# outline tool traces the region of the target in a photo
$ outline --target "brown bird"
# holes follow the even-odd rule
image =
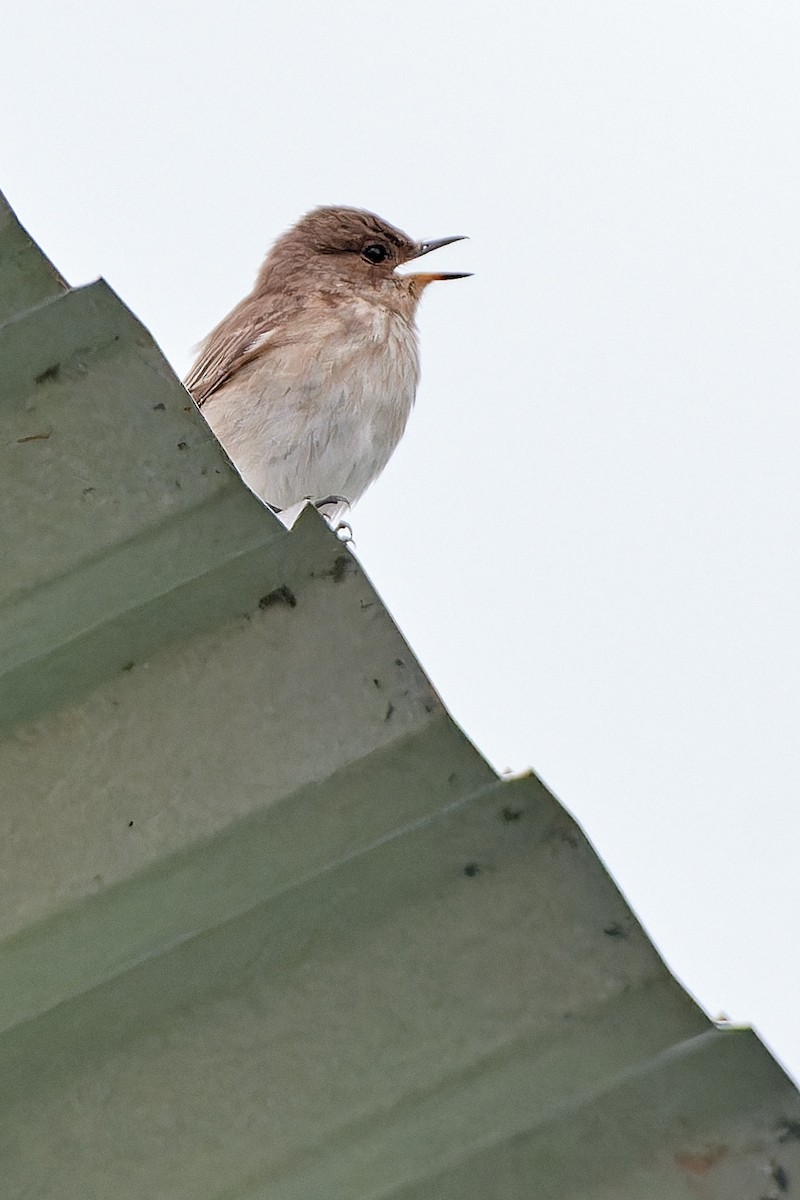
[[[246,484],[289,525],[308,499],[317,505],[332,522],[352,505],[382,471],[403,434],[414,400],[420,372],[415,312],[424,289],[432,281],[465,277],[462,273],[396,274],[395,267],[462,238],[453,236],[420,243],[368,211],[343,207],[322,207],[311,212],[274,243],[261,268],[253,289],[207,337],[185,384]]]

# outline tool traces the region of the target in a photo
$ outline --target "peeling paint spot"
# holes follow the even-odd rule
[[[480,874],[480,868],[478,864],[474,862],[466,864],[463,870],[464,875],[470,878],[473,878]]]
[[[159,402],[152,406],[153,411],[166,411],[166,406],[163,402]]]
[[[800,1141],[800,1120],[783,1117],[778,1124],[779,1133],[778,1140],[781,1144],[791,1141]]]
[[[294,609],[298,603],[295,595],[286,584],[281,586],[263,597],[259,601],[259,607],[264,610],[274,606],[282,604]]]
[[[314,579],[330,578],[336,583],[341,583],[346,577],[357,569],[356,563],[351,554],[340,554],[334,560],[330,568],[323,570],[310,572],[309,578]],[[364,607],[364,601],[361,606]]]
[[[50,380],[55,380],[58,376],[62,365],[58,362],[48,367],[35,377],[35,384],[40,385]]]
[[[504,821],[509,822],[513,822],[519,820],[522,814],[522,809],[513,809],[509,807],[504,807],[501,814]]]
[[[606,936],[615,939],[625,940],[629,936],[627,930],[619,923],[614,923],[606,927],[605,926],[603,931]]]
[[[789,1178],[787,1173],[783,1167],[778,1164],[774,1164],[771,1171],[772,1177],[778,1188],[782,1192],[787,1192],[789,1189]]]
[[[336,583],[342,582],[354,567],[353,559],[348,555],[339,555],[334,561],[330,574],[332,579]]]

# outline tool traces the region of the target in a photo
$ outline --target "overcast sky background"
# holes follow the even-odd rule
[[[454,716],[498,769],[534,767],[579,820],[676,974],[710,1012],[753,1023],[796,1078],[800,1076],[800,872],[800,573],[798,562],[800,427],[800,9],[795,0],[529,0],[479,5],[447,0],[182,3],[141,0],[134,6],[29,0],[4,12],[0,48],[0,184],[22,221],[73,285],[103,275],[149,328],[181,375],[194,345],[249,288],[267,245],[302,213],[321,202],[368,206],[420,239],[465,233],[472,239],[437,253],[436,268],[475,271],[474,279],[430,287],[420,313],[424,376],[412,422],[395,459],[353,515],[358,555]]]

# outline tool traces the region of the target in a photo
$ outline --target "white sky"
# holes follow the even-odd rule
[[[74,285],[102,274],[147,325],[181,374],[194,344],[248,290],[268,243],[307,209],[323,202],[368,206],[419,238],[468,233],[472,239],[436,254],[438,268],[475,270],[475,279],[430,288],[420,313],[424,378],[409,431],[395,459],[353,515],[358,555],[455,717],[498,769],[533,766],[577,817],[676,973],[709,1011],[754,1024],[796,1078],[799,1074],[800,633],[798,332],[800,316],[800,10],[795,0],[526,0],[482,5],[444,1],[139,2],[134,6],[29,0],[4,12],[0,56],[0,183],[24,224]]]

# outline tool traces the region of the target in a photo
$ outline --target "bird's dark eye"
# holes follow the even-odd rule
[[[367,245],[362,252],[362,257],[372,264],[377,264],[385,261],[389,254],[387,248],[381,244],[376,243]]]

